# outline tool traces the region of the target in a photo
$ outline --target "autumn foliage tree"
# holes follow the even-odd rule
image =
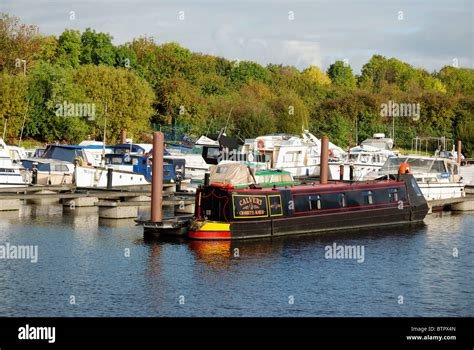
[[[190,51],[176,43],[158,43],[151,37],[140,37],[120,45],[114,45],[110,34],[88,29],[84,31],[66,30],[57,37],[40,35],[35,26],[24,25],[15,17],[0,15],[0,121],[9,118],[8,124],[16,135],[24,128],[24,136],[47,142],[60,141],[75,143],[87,137],[103,139],[104,106],[107,101],[107,126],[108,142],[116,141],[122,127],[137,141],[145,133],[161,125],[184,126],[192,138],[225,128],[227,133],[245,139],[268,133],[300,133],[304,127],[317,135],[327,134],[334,143],[344,147],[355,145],[357,135],[359,142],[377,132],[384,132],[390,136],[394,119],[381,114],[381,106],[390,102],[420,105],[420,119],[403,117],[395,119],[395,143],[397,147],[410,148],[413,136],[440,136],[463,139],[465,152],[472,155],[474,148],[473,136],[474,104],[474,69],[445,67],[437,72],[430,72],[397,59],[376,54],[363,66],[359,75],[355,75],[350,66],[342,61],[336,61],[325,71],[314,65],[301,70],[295,67],[278,64],[261,65],[255,62],[233,60]],[[96,116],[92,119],[81,117],[57,117],[56,107],[65,101],[80,104],[94,104]],[[15,66],[16,58],[27,60],[27,77],[22,77],[22,67]]]

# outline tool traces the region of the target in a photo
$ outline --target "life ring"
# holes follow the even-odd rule
[[[265,148],[265,144],[263,140],[258,140],[257,143],[257,148],[259,149],[263,149]]]

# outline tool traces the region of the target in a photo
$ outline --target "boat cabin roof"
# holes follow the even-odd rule
[[[319,191],[327,191],[342,192],[356,188],[360,189],[365,187],[369,190],[375,187],[386,188],[399,187],[405,184],[403,181],[386,180],[373,180],[375,181],[353,182],[329,182],[326,184],[313,183],[315,184],[299,184],[278,186],[278,185],[271,188],[263,189],[241,188],[235,187],[239,192],[264,192],[266,191],[270,193],[275,190],[290,189],[294,192],[303,192],[301,193]]]
[[[254,170],[244,163],[234,162],[224,162],[210,167],[210,183],[215,183],[231,185],[237,187],[246,187],[253,184],[256,185],[268,186],[275,185],[290,185],[295,183],[290,172],[277,170]]]
[[[24,162],[28,162],[42,164],[53,164],[51,163],[58,164],[63,164],[70,165],[73,163],[66,161],[54,159],[44,158],[27,158],[21,161]]]
[[[28,169],[32,169],[34,164],[39,171],[51,171],[72,172],[74,169],[74,165],[70,162],[53,159],[46,159],[29,158],[22,160],[22,165]]]
[[[151,152],[153,148],[153,144],[146,144],[127,143],[123,144],[118,144],[113,147],[115,153],[124,153],[128,151],[130,153],[146,154]]]

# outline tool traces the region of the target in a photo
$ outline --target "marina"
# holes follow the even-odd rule
[[[190,183],[166,183],[163,176],[164,146],[162,134],[156,132],[153,147],[153,167],[151,183],[142,186],[91,188],[81,188],[71,184],[55,185],[35,185],[0,189],[0,238],[9,245],[0,247],[0,257],[5,265],[0,276],[2,316],[255,316],[383,316],[435,316],[470,315],[474,310],[469,296],[474,286],[470,273],[474,259],[472,227],[474,223],[474,197],[470,194],[426,201],[410,162],[401,162],[396,173],[378,180],[360,181],[329,181],[329,161],[328,138],[321,139],[320,177],[294,180],[290,172],[278,170],[258,170],[243,162],[224,161],[210,166],[200,185],[193,189]],[[22,255],[18,251],[25,252],[30,246],[32,254]],[[352,308],[353,303],[364,304],[363,308]],[[267,288],[275,283],[283,287],[278,289]],[[234,221],[227,223],[226,214]]]
[[[421,314],[431,316],[469,315],[474,311],[469,295],[474,287],[470,273],[474,259],[472,227],[474,223],[474,196],[469,194],[426,201],[409,161],[400,162],[396,173],[382,179],[365,181],[329,181],[329,161],[328,138],[321,139],[320,177],[294,180],[290,172],[278,170],[259,170],[244,162],[223,161],[210,166],[198,188],[189,188],[190,182],[166,183],[163,176],[164,146],[162,134],[155,133],[154,144],[153,165],[151,183],[142,186],[91,188],[80,188],[72,184],[32,186],[0,189],[0,238],[9,245],[4,247],[8,253],[1,279],[3,316],[199,316],[315,316],[416,316]],[[26,243],[33,243],[34,255],[19,256],[12,248],[25,250]],[[364,308],[353,309],[352,303],[364,303]],[[279,289],[267,288],[275,283],[284,287]],[[40,299],[35,292],[38,287],[43,291]],[[5,284],[12,277],[19,283]],[[235,222],[227,222],[226,214]]]
[[[153,145],[127,143],[126,134],[122,132],[122,143],[112,147],[92,142],[85,142],[79,146],[51,146],[44,148],[42,158],[20,158],[21,148],[11,147],[18,156],[9,159],[9,146],[2,141],[3,158],[14,174],[31,182],[27,183],[5,186],[0,189],[0,211],[19,210],[22,202],[35,201],[60,201],[66,206],[96,206],[103,209],[114,208],[110,218],[129,218],[135,215],[137,206],[152,206],[152,160]],[[205,174],[211,170],[213,181],[226,185],[219,190],[236,188],[255,197],[260,187],[272,187],[265,198],[263,212],[267,217],[288,215],[286,211],[271,213],[268,208],[275,206],[287,208],[288,204],[282,203],[282,195],[275,192],[275,186],[292,187],[300,183],[313,186],[320,182],[320,166],[322,159],[322,142],[306,130],[301,138],[279,136],[258,138],[248,142],[243,147],[245,158],[239,161],[222,160],[210,155],[229,151],[229,146],[237,152],[237,142],[221,133],[212,139],[202,136],[199,141],[201,155],[194,154],[208,165],[200,170]],[[375,169],[371,166],[364,171],[365,177],[353,169],[348,173],[360,174],[347,181],[347,162],[343,167],[333,163],[335,157],[343,157],[344,151],[326,140],[325,150],[328,156],[324,161],[328,164],[325,176],[335,184],[334,167],[340,167],[339,180],[354,188],[348,192],[354,192],[355,186],[363,181],[379,179],[388,181],[396,179],[399,166],[407,162],[427,203],[429,210],[472,210],[472,199],[470,195],[473,173],[470,166],[460,167],[454,160],[447,158],[432,158],[424,156],[390,156]],[[158,170],[162,177],[163,197],[167,198],[163,205],[175,207],[177,214],[193,214],[198,218],[203,209],[196,207],[196,188],[199,202],[203,193],[200,189],[204,180],[198,181],[198,188],[186,175],[186,157],[167,152],[163,147],[163,166]],[[301,176],[301,172],[287,163],[281,163],[286,156],[280,157],[279,152],[287,147],[292,150],[287,152],[301,154],[302,140],[309,145],[308,154],[316,150],[311,157],[314,165],[309,165],[313,172],[303,171],[309,176]],[[383,142],[382,152],[391,147],[391,140],[384,138],[382,134],[375,134],[374,138],[362,143],[361,147],[373,147],[374,142]],[[359,158],[374,149],[353,148],[352,152]],[[315,191],[308,199],[310,207],[313,203],[321,211],[321,205],[311,197],[322,195]],[[88,183],[84,172],[92,172],[95,183]],[[232,169],[233,173],[218,177],[226,167]],[[127,180],[117,180],[127,173],[133,175]],[[252,160],[249,155],[255,154],[255,145],[257,154]],[[135,181],[133,176],[140,176],[141,180]],[[268,158],[268,150],[275,153]],[[275,165],[282,170],[275,172]],[[179,218],[178,222],[183,225],[183,219]],[[2,176],[6,183],[9,177]],[[238,197],[245,194],[234,194]],[[273,203],[278,197],[278,203]],[[348,205],[338,200],[344,206]]]
[[[161,343],[162,337],[178,340],[222,337],[309,337],[337,348],[372,347],[470,349],[474,345],[474,79],[472,7],[469,1],[406,1],[401,4],[371,1],[160,1],[61,1],[1,0],[0,5],[0,349],[92,347],[100,343],[132,349]]]

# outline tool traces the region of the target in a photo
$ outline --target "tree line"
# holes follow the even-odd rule
[[[136,140],[146,140],[154,125],[185,125],[195,137],[226,127],[227,133],[243,139],[270,133],[300,133],[304,127],[319,136],[328,135],[333,142],[343,147],[355,144],[356,132],[359,142],[377,132],[390,133],[395,119],[395,145],[410,149],[413,137],[444,137],[463,140],[465,152],[473,157],[474,143],[474,69],[446,66],[432,73],[396,59],[375,55],[363,66],[359,75],[355,75],[347,62],[336,61],[325,71],[313,65],[301,71],[292,66],[270,64],[265,66],[249,61],[234,61],[219,57],[192,52],[176,43],[157,44],[151,37],[140,37],[122,45],[114,45],[110,34],[88,29],[84,31],[66,30],[58,37],[40,34],[37,26],[25,24],[15,17],[0,13],[0,123],[7,124],[7,138],[29,138],[45,142],[63,142],[76,143],[88,138],[102,139],[105,122],[108,142],[118,142],[122,128]],[[380,113],[388,105],[418,105],[419,116]]]

